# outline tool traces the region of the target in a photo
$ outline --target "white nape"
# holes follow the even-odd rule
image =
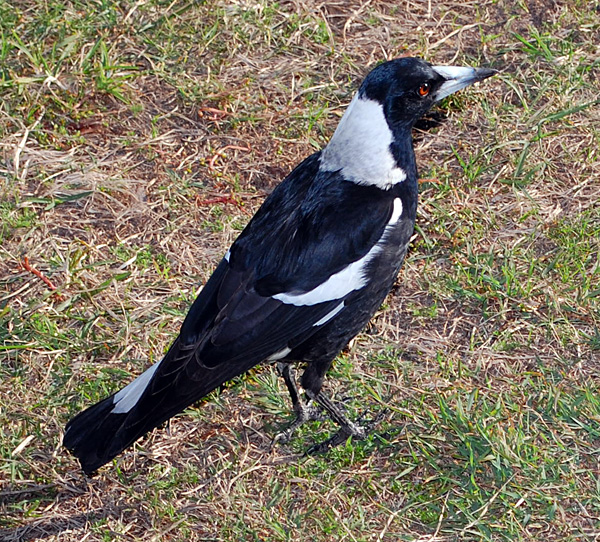
[[[341,302],[340,304],[336,306],[333,310],[328,313],[322,318],[313,324],[313,327],[317,327],[322,325],[326,323],[332,319],[335,316],[344,308],[344,302]]]
[[[224,258],[227,262],[229,262],[231,254],[231,252],[232,251],[228,250],[225,255]]]
[[[282,359],[288,354],[292,351],[289,347],[286,347],[281,350],[273,354],[267,358],[267,361],[276,361]]]
[[[382,105],[374,100],[362,98],[357,94],[348,107],[328,145],[322,150],[320,170],[325,171],[340,171],[344,178],[355,183],[363,185],[373,185],[386,190],[406,179],[406,172],[397,166],[396,162],[390,150],[390,145],[393,140],[393,135],[386,121]]]
[[[157,362],[123,389],[116,393],[113,399],[114,403],[114,406],[111,413],[119,414],[129,412],[135,405],[147,387],[160,362]]]

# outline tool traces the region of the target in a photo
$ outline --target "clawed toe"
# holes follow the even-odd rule
[[[301,426],[308,421],[323,421],[328,418],[322,413],[320,409],[311,404],[304,404],[298,403],[295,408],[296,412],[296,418],[286,429],[275,435],[271,443],[270,448],[271,449],[277,444],[287,444],[291,439],[296,430]]]
[[[285,381],[291,397],[296,418],[285,430],[275,435],[271,443],[270,450],[278,443],[286,444],[290,441],[295,431],[307,421],[322,421],[329,418],[340,427],[339,431],[326,441],[312,446],[307,450],[306,455],[311,455],[324,452],[343,443],[350,437],[360,440],[364,439],[383,416],[385,411],[379,414],[374,420],[362,422],[366,412],[361,415],[356,422],[349,420],[342,405],[334,403],[318,391],[310,389],[304,390],[309,401],[305,403],[301,400],[298,388],[296,384],[293,367],[286,363],[279,363],[278,368]]]
[[[276,434],[273,438],[270,445],[270,451],[278,444],[288,444],[294,432],[288,429]]]
[[[317,455],[325,452],[346,442],[351,437],[360,440],[366,438],[369,432],[367,428],[363,426],[355,424],[342,428],[330,438],[320,443],[315,444],[306,451],[306,455]]]
[[[361,424],[351,422],[341,427],[340,430],[331,437],[323,442],[315,444],[307,450],[305,455],[317,455],[325,452],[346,442],[351,437],[358,440],[363,440],[371,433],[374,428],[385,415],[386,411],[382,411],[372,420],[368,420]],[[357,419],[362,420],[366,412]]]

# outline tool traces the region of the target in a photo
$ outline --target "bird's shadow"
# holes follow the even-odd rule
[[[122,510],[114,506],[108,506],[71,515],[47,519],[43,519],[11,528],[0,529],[0,540],[7,542],[26,542],[36,540],[41,540],[56,536],[67,530],[80,530],[91,523],[103,519],[111,517],[118,518]],[[56,501],[59,492],[59,488],[55,483],[41,486],[32,484],[30,488],[23,488],[23,484],[5,486],[0,493],[0,509],[32,501],[38,501],[41,508]],[[77,496],[78,492],[61,499],[61,502]]]
[[[430,130],[437,128],[447,121],[447,116],[441,112],[437,110],[431,110],[414,124],[415,132],[413,135],[414,140],[417,141],[422,138],[422,133],[427,132]]]

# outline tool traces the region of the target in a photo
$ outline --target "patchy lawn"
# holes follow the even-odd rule
[[[594,540],[600,538],[600,204],[600,7],[595,0],[440,2],[179,2],[0,1],[0,525],[1,540],[314,541]],[[420,56],[436,63],[495,67],[501,74],[442,102],[414,131],[422,181],[417,231],[397,285],[371,324],[337,360],[325,387],[353,416],[382,417],[374,436],[315,457],[302,456],[307,447],[336,430],[329,422],[309,423],[289,444],[270,447],[272,437],[292,418],[287,393],[271,367],[258,368],[151,433],[89,480],[60,444],[64,425],[76,412],[122,386],[160,357],[174,337],[196,292],[268,193],[299,160],[325,145],[363,76],[376,62],[403,55]]]

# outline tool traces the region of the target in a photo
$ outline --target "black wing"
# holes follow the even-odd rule
[[[323,302],[300,305],[285,303],[273,297],[279,294],[297,295],[311,291],[328,280],[332,276],[367,254],[381,238],[392,213],[394,197],[375,187],[360,186],[342,179],[337,172],[318,172],[319,158],[318,152],[304,161],[270,195],[231,248],[229,257],[223,260],[193,305],[182,327],[179,339],[182,345],[195,349],[195,362],[209,367],[251,359],[256,363],[285,347],[288,340],[304,332],[340,304],[341,298],[323,298]],[[187,373],[192,377],[193,369]]]
[[[360,186],[344,180],[335,172],[319,173],[319,152],[300,164],[269,196],[231,248],[230,255],[221,262],[194,302],[182,326],[179,336],[158,368],[147,391],[150,396],[172,385],[174,378],[182,379],[182,385],[190,394],[179,391],[180,399],[171,411],[195,401],[225,381],[243,373],[256,364],[285,349],[289,342],[299,336],[309,337],[316,324],[339,305],[343,298],[325,298],[319,303],[297,305],[280,301],[272,296],[283,293],[300,294],[313,290],[334,274],[366,255],[380,239],[392,213],[393,197],[374,187]]]

